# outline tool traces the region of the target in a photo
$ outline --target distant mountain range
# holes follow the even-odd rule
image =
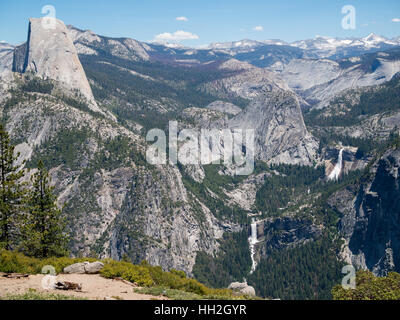
[[[135,45],[129,47],[127,52],[135,50],[138,57],[145,60],[150,57],[164,61],[168,61],[183,65],[195,65],[217,60],[225,60],[229,58],[233,58],[250,63],[258,67],[270,67],[277,63],[287,63],[294,59],[330,59],[334,60],[353,57],[368,53],[391,49],[400,46],[400,37],[389,39],[372,33],[364,38],[351,38],[343,39],[318,36],[314,39],[302,40],[289,43],[278,39],[259,41],[247,39],[231,42],[213,43],[207,46],[198,48],[186,47],[180,44],[164,43],[147,43],[129,39],[130,41],[134,41]],[[83,46],[87,45],[99,37],[90,31],[84,31],[71,26],[67,26],[73,33],[80,36],[74,40]],[[114,41],[120,41],[127,42],[127,38],[118,39],[114,38]]]
[[[277,62],[287,63],[293,59],[307,58],[312,59],[330,59],[334,60],[353,57],[368,53],[391,49],[400,46],[400,36],[390,39],[372,33],[362,38],[348,38],[342,39],[323,36],[317,36],[313,39],[301,40],[290,43],[277,39],[259,41],[248,39],[238,41],[213,43],[199,48],[187,47],[177,43],[156,42],[148,43],[126,38],[110,38],[96,35],[91,30],[81,30],[69,24],[68,28],[74,36],[74,42],[78,43],[77,48],[80,53],[92,54],[94,49],[90,49],[92,42],[107,39],[115,45],[119,42],[129,42],[121,52],[125,51],[125,57],[134,53],[139,59],[148,60],[149,56],[163,60],[169,60],[173,58],[178,64],[193,65],[220,59],[224,60],[230,57],[247,62],[259,67],[268,67]],[[4,52],[12,50],[14,46],[3,42],[0,46],[0,60]]]

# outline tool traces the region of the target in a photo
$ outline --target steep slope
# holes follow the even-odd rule
[[[9,70],[13,69],[12,68],[14,46],[10,45],[6,43],[0,43],[0,76],[4,71]]]
[[[145,61],[149,61],[149,55],[147,51],[151,51],[150,47],[133,39],[125,38],[118,38],[120,39],[99,36],[88,30],[83,31],[70,25],[67,26],[72,40],[79,54],[98,55],[100,51],[102,52],[106,52],[111,55],[132,61],[136,61],[140,60]]]
[[[389,149],[372,166],[367,177],[359,187],[346,189],[338,192],[330,198],[330,204],[343,214],[340,223],[340,230],[346,242],[342,253],[347,262],[361,268],[369,269],[379,276],[383,276],[392,271],[399,272],[400,268],[400,195],[399,185],[400,151],[396,149]]]

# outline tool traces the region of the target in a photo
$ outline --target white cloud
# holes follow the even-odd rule
[[[260,25],[255,27],[252,29],[255,31],[261,32],[265,30],[264,29],[263,26]]]
[[[199,36],[190,32],[180,30],[173,33],[168,33],[168,32],[156,35],[154,39],[155,42],[168,42],[168,41],[172,42],[188,40],[192,40],[199,39]]]
[[[186,22],[190,20],[186,17],[184,16],[178,16],[180,17],[176,17],[175,20],[178,21],[185,21]]]
[[[400,22],[400,18],[394,18],[390,21],[397,23],[399,23]]]

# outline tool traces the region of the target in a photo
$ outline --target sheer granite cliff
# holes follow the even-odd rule
[[[400,272],[400,163],[400,150],[388,150],[383,156],[374,163],[366,180],[359,186],[349,187],[333,195],[329,201],[331,206],[335,208],[343,214],[339,227],[340,231],[346,242],[342,254],[347,261],[358,267],[371,270],[377,275],[382,276],[391,271]]]
[[[83,68],[78,57],[77,51],[72,41],[68,30],[62,21],[55,19],[51,21],[54,25],[46,24],[45,18],[31,18],[29,22],[28,37],[27,42],[15,48],[13,62],[13,71],[21,73],[32,73],[44,79],[51,79],[56,81],[66,89],[79,92],[86,98],[89,103],[90,108],[94,111],[101,112],[97,105],[92,93],[91,88],[87,79]]]

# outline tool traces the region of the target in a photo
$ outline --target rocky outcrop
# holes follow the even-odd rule
[[[230,289],[236,293],[249,296],[256,296],[255,290],[254,287],[250,286],[245,282],[245,283],[234,282],[229,285],[228,289]]]
[[[358,187],[349,187],[334,194],[329,201],[331,206],[341,212],[342,216],[339,227],[346,242],[342,254],[347,262],[359,267],[371,270],[377,275],[385,275],[390,271],[400,271],[400,173],[400,150],[388,150],[381,158],[377,160],[371,168],[368,178]]]
[[[242,111],[242,109],[235,105],[231,103],[220,101],[215,101],[207,106],[208,109],[212,110],[217,111],[231,115],[236,115]]]
[[[54,19],[54,29],[44,23],[44,18],[31,18],[29,21],[28,38],[27,42],[21,45],[14,50],[13,71],[21,73],[31,72],[44,79],[51,79],[57,81],[66,89],[80,92],[90,104],[90,106],[94,111],[101,112],[96,103],[89,84],[75,48],[70,36],[68,30],[62,21]]]

